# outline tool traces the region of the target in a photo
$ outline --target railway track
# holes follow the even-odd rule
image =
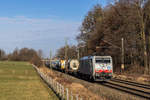
[[[112,80],[99,83],[100,82],[95,82],[96,84],[105,86],[111,88],[118,90],[123,92],[128,93],[132,95],[138,96],[142,98],[144,98],[150,100],[150,85],[143,84],[129,81],[117,79],[113,78],[115,79],[112,79]],[[76,77],[78,76],[70,75],[79,79],[82,79],[78,77]],[[84,81],[87,81],[91,83],[90,81],[86,80]]]
[[[132,94],[130,95],[140,96],[138,97],[144,98],[150,100],[150,85],[143,84],[129,81],[117,79],[115,78],[113,79],[112,80],[99,83],[100,82],[94,82],[98,85],[101,85],[114,89],[127,93]],[[74,75],[70,74],[67,75],[70,75],[79,79],[84,80],[82,79]],[[84,81],[87,81],[91,83],[90,81],[86,80]]]
[[[112,79],[111,81],[107,81],[103,83],[100,84],[110,88],[117,89],[117,90],[125,92],[130,94],[144,98],[150,100],[150,85],[147,85],[139,83],[128,81],[117,79]]]
[[[112,81],[126,84],[139,87],[147,89],[150,89],[150,85],[146,84],[138,83],[136,82],[123,80],[114,78],[115,79],[110,80]]]

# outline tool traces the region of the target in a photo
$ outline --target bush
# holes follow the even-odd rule
[[[42,64],[41,58],[37,55],[34,55],[30,62],[38,67],[40,67]]]

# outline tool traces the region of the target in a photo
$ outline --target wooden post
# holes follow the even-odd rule
[[[73,100],[73,95],[71,90],[71,100]]]
[[[62,86],[62,98],[64,99],[65,96],[63,95],[65,94],[64,91],[64,86]]]
[[[78,93],[76,96],[76,100],[78,100]]]
[[[60,93],[60,98],[62,95],[62,88],[60,87],[62,87],[60,83],[59,86],[60,91],[59,89]]]
[[[58,95],[58,82],[56,82],[56,92]]]
[[[68,88],[66,88],[66,94],[67,100],[69,100],[69,95]]]

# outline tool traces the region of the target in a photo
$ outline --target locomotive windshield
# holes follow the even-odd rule
[[[110,63],[110,59],[96,59],[96,63]]]

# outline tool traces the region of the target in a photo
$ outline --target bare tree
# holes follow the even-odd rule
[[[102,8],[98,9],[98,13],[96,8],[90,10],[87,16],[85,16],[85,20],[83,20],[83,23],[81,27],[81,32],[77,38],[78,39],[82,40],[87,47],[89,52],[88,53],[88,54],[109,55],[113,56],[115,64],[121,64],[120,55],[121,57],[121,38],[124,38],[125,50],[125,54],[124,54],[126,66],[130,66],[125,68],[127,69],[136,66],[144,66],[145,70],[144,73],[147,74],[148,72],[148,57],[147,53],[149,53],[149,46],[148,41],[150,41],[149,29],[150,25],[149,23],[150,15],[150,4],[147,3],[150,2],[150,0],[115,0],[113,4],[108,5],[103,10]],[[141,73],[143,73],[142,70]]]
[[[37,52],[38,55],[41,59],[43,56],[43,52],[40,48]]]
[[[5,51],[1,49],[0,50],[0,60],[1,60],[5,59],[6,55]]]
[[[77,59],[77,47],[75,46],[69,46],[68,44],[67,49],[67,54],[66,54],[68,59]],[[57,51],[56,57],[61,59],[65,59],[65,47],[66,49],[65,45],[64,47],[59,48]]]

